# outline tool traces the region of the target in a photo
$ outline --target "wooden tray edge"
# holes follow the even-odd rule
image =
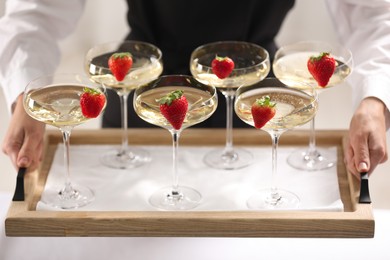
[[[353,211],[349,212],[252,212],[224,212],[101,212],[38,212],[34,210],[34,204],[38,200],[44,184],[38,171],[48,171],[51,163],[46,160],[41,166],[40,170],[28,174],[25,180],[27,197],[26,202],[12,202],[5,221],[6,231],[6,236],[176,236],[229,237],[360,237],[370,238],[374,236],[375,221],[373,217],[371,204],[357,204],[358,182],[347,174],[348,185],[353,206]],[[318,131],[317,136],[320,145],[332,145],[341,143],[346,132],[342,130],[332,131]],[[270,137],[260,135],[259,141],[249,142],[255,131],[240,130],[242,134],[234,137],[236,142],[245,145],[257,145]],[[289,144],[289,140],[294,139],[294,145],[307,145],[307,131],[291,131],[290,138],[285,137],[286,141],[280,144]],[[96,130],[80,130],[72,136],[74,141],[81,140],[87,143],[92,141],[97,134]],[[102,135],[109,138],[109,143],[118,142],[119,130],[106,129],[98,131],[100,137]],[[48,131],[46,138],[46,152],[52,142],[61,142],[60,136],[56,131]],[[190,136],[195,140],[204,136],[205,129],[195,129]],[[130,129],[129,133],[135,141],[140,139],[135,136],[139,131]],[[169,134],[166,138],[159,139],[160,144],[170,144]],[[146,129],[147,134],[152,132],[154,137],[159,137],[158,130]],[[215,138],[213,144],[220,142],[223,146],[224,138]],[[157,144],[153,137],[149,144]],[[244,142],[236,141],[243,138]],[[186,143],[184,136],[182,143]],[[163,220],[165,225],[160,225]],[[222,133],[216,136],[224,136]],[[143,136],[146,131],[142,130]],[[198,228],[201,223],[202,229]],[[339,164],[339,168],[344,166]]]

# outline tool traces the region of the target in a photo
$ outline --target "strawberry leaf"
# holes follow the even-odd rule
[[[111,58],[112,57],[114,59],[121,58],[121,59],[125,57],[132,57],[131,53],[129,52],[119,52],[121,53],[116,53],[112,54]]]
[[[83,90],[84,93],[87,93],[93,95],[97,95],[101,94],[100,92],[95,89],[86,87],[84,87]]]
[[[320,55],[314,56],[314,55],[310,57],[310,61],[313,62],[320,61],[323,57],[328,56],[331,54],[328,52],[323,52],[319,54]]]
[[[157,102],[160,104],[165,104],[170,105],[174,100],[179,99],[180,99],[183,94],[183,91],[181,90],[176,90],[174,91],[173,91],[159,99],[156,99],[156,103]]]
[[[276,104],[275,102],[271,101],[270,97],[268,95],[266,96],[261,97],[263,98],[257,99],[256,99],[255,103],[256,105],[261,106],[271,107],[271,108],[275,106]]]

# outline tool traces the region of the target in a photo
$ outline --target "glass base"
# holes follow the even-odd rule
[[[229,170],[233,170],[243,168],[248,166],[253,163],[254,158],[252,153],[246,150],[242,149],[235,149],[231,152],[225,152],[225,150],[217,149],[218,150],[213,150],[206,154],[204,158],[204,163],[210,167],[217,169]]]
[[[274,191],[270,189],[263,189],[258,191],[254,194],[248,199],[247,204],[248,208],[252,209],[263,210],[276,210],[295,209],[299,207],[300,201],[297,195],[289,191],[285,190],[278,189]]]
[[[161,189],[157,191],[150,197],[149,202],[154,207],[165,210],[187,210],[192,209],[199,205],[201,198],[201,194],[197,191],[192,188],[188,187],[184,187],[182,186],[178,187],[178,192],[173,192],[171,185],[170,187],[166,187]]]
[[[88,187],[76,184],[72,184],[67,190],[64,188],[60,190],[58,189],[54,189],[46,190],[42,198],[42,202],[47,205],[52,207],[64,209],[72,209],[81,207],[86,205],[93,201],[95,197],[94,192]]]
[[[151,158],[149,152],[143,149],[139,148],[128,150],[126,152],[122,153],[117,150],[111,151],[103,155],[100,159],[102,164],[110,168],[120,169],[135,168],[143,165],[151,161]]]
[[[337,159],[337,154],[336,154],[325,149],[317,149],[311,153],[307,150],[298,150],[293,152],[287,159],[288,164],[296,169],[310,171],[315,171],[327,169],[332,167],[336,165]]]

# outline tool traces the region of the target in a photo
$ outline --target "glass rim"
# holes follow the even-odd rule
[[[120,40],[116,41],[112,41],[104,42],[96,44],[90,48],[88,50],[85,55],[85,57],[89,57],[88,56],[91,52],[95,51],[100,48],[105,47],[109,47],[115,45],[115,46],[119,46],[123,44],[131,44],[133,43],[134,45],[138,44],[150,47],[150,48],[155,50],[158,55],[156,57],[157,60],[162,60],[163,53],[162,52],[160,48],[153,44],[148,42],[133,40]],[[105,52],[101,54],[108,53],[106,52]]]
[[[91,84],[96,86],[100,84],[98,84],[93,81],[86,75],[76,72],[66,72],[64,73],[53,73],[43,74],[36,77],[29,81],[26,85],[25,89],[33,84],[45,79],[53,79],[51,80],[62,78],[73,78],[74,80],[83,81],[87,81]]]
[[[283,45],[275,51],[274,60],[275,60],[281,52],[286,50],[287,49],[291,48],[291,49],[295,46],[301,46],[306,44],[319,45],[323,45],[332,49],[332,47],[335,48],[339,49],[341,53],[345,53],[347,55],[335,55],[335,57],[340,58],[346,64],[350,64],[351,69],[352,68],[353,60],[353,56],[351,50],[338,43],[331,43],[323,41],[317,40],[302,40],[304,41],[299,41]],[[331,50],[328,51],[332,54]],[[310,52],[310,49],[306,50]]]
[[[250,66],[243,68],[234,68],[233,71],[237,71],[248,70],[255,67],[261,66],[266,63],[271,61],[270,60],[270,56],[268,51],[263,47],[255,43],[243,41],[217,41],[213,42],[209,42],[199,46],[192,51],[190,58],[190,63],[192,63],[194,59],[195,61],[194,54],[198,51],[207,47],[218,45],[227,44],[242,44],[256,48],[263,51],[265,55],[265,58],[260,62]],[[208,70],[211,70],[211,65],[209,65],[199,64],[204,67]]]
[[[106,89],[103,85],[93,82],[90,78],[85,75],[78,73],[57,73],[53,74],[47,74],[39,76],[27,83],[23,93],[23,100],[33,91],[39,90],[44,88],[48,88],[52,87],[69,85],[70,86],[82,86],[90,88],[99,90],[102,94],[106,95]],[[63,82],[60,83],[58,82],[55,83],[52,81],[64,78]],[[43,102],[40,104],[49,105],[48,103]],[[73,78],[73,82],[72,80],[66,81],[66,78],[70,79]],[[47,81],[47,84],[43,84],[44,81]],[[42,84],[38,83],[42,81]]]
[[[169,78],[174,79],[182,79],[184,83],[186,81],[190,83],[187,85],[178,85],[176,86],[190,87],[194,87],[194,83],[197,85],[202,86],[202,88],[209,89],[214,93],[210,93],[213,95],[209,98],[212,98],[218,94],[217,89],[213,86],[204,84],[199,81],[194,77],[190,75],[180,74],[171,74],[169,75],[163,75],[152,81],[140,87],[135,89],[135,95],[139,95],[139,93],[144,91],[145,88],[149,89],[158,86],[159,83],[164,84]],[[171,85],[167,84],[164,86],[173,86]],[[165,85],[162,85],[158,87],[162,87]]]

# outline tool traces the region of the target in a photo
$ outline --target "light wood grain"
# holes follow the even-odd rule
[[[265,212],[251,211],[203,211],[180,212],[158,211],[143,212],[129,211],[86,211],[82,212],[60,211],[36,211],[35,208],[43,189],[53,158],[56,146],[62,142],[60,133],[48,130],[45,142],[45,158],[39,170],[27,174],[25,180],[27,197],[25,202],[12,202],[5,223],[7,236],[141,236],[146,237],[150,236],[201,237],[355,237],[373,237],[375,223],[370,204],[358,204],[359,182],[347,173],[343,161],[343,141],[346,131],[317,131],[317,144],[321,146],[337,146],[338,154],[338,162],[337,166],[340,194],[345,207],[343,212],[283,211],[269,211]],[[189,129],[184,131],[181,140],[181,145],[208,145],[223,146],[225,141],[225,129]],[[120,143],[121,133],[119,129],[106,129],[104,130],[84,130],[74,131],[71,140],[72,144],[107,144]],[[136,144],[151,145],[162,144],[171,145],[171,136],[163,129],[129,129],[129,143]],[[251,129],[234,129],[234,143],[238,145],[255,146],[270,145],[270,137],[264,132]],[[280,145],[308,146],[308,131],[290,131],[281,136]]]

